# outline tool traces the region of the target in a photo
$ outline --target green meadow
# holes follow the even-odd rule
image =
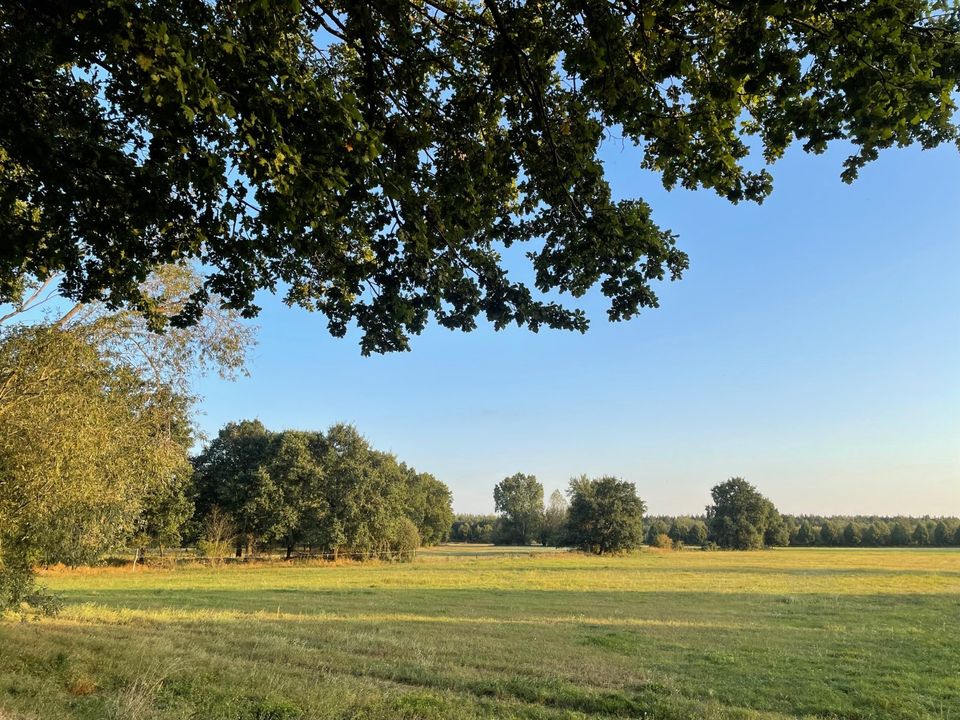
[[[41,581],[64,598],[66,608],[54,618],[24,622],[11,615],[0,622],[0,719],[9,720],[198,718],[214,720],[521,718],[727,718],[960,719],[960,550],[886,549],[786,549],[752,552],[646,551],[623,557],[451,545],[424,551],[410,564],[274,564],[166,569],[125,567],[45,572]]]

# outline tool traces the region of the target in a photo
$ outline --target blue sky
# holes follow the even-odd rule
[[[850,187],[840,182],[842,148],[819,157],[792,152],[774,167],[775,191],[763,205],[731,205],[710,192],[664,191],[656,177],[639,169],[637,153],[611,142],[602,153],[616,195],[646,198],[657,221],[678,233],[692,265],[682,281],[661,286],[661,306],[627,323],[607,323],[599,294],[582,299],[594,326],[586,335],[512,329],[497,333],[485,326],[470,335],[432,328],[414,340],[412,353],[361,358],[355,336],[340,341],[327,336],[324,319],[264,296],[258,347],[252,353],[249,378],[230,383],[207,377],[197,388],[205,398],[200,424],[209,435],[230,420],[259,417],[268,427],[321,429],[339,420],[353,423],[376,445],[450,485],[458,512],[491,512],[493,485],[518,470],[537,475],[549,493],[576,474],[614,474],[635,483],[651,513],[702,513],[711,486],[734,475],[746,476],[787,513],[960,514],[960,183],[960,158],[955,149],[888,151]]]

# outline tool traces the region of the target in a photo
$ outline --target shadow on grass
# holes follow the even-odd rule
[[[105,653],[120,652],[130,637],[173,638],[173,645],[200,663],[213,658],[308,678],[318,673],[393,684],[402,688],[461,694],[480,704],[504,702],[608,717],[699,718],[712,703],[725,708],[723,717],[744,717],[743,709],[838,718],[935,717],[938,707],[960,707],[960,679],[954,663],[960,651],[960,596],[952,594],[783,594],[712,592],[518,590],[401,588],[236,589],[155,587],[72,591],[64,593],[68,606],[62,619],[34,627],[37,638],[49,632],[65,638],[88,634]]]

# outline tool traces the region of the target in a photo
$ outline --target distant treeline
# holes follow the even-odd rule
[[[706,548],[750,549],[779,546],[875,547],[960,546],[960,519],[951,517],[934,518],[924,517],[782,515],[754,486],[737,477],[711,488],[712,503],[701,516],[655,516],[642,518],[644,504],[636,495],[634,485],[611,478],[589,479],[582,476],[571,480],[566,496],[556,490],[544,505],[542,485],[531,475],[518,474],[505,479],[495,487],[494,498],[498,515],[455,515],[449,533],[451,540],[470,543],[525,544],[536,542],[545,545],[575,547],[595,551],[612,548],[604,545],[603,534],[616,527],[620,533],[615,550],[630,550],[644,543],[656,547],[696,546]]]
[[[777,546],[865,547],[960,546],[960,518],[951,517],[865,516],[782,515],[783,532],[777,536]],[[680,542],[690,545],[702,545],[710,535],[704,516],[674,516],[658,515],[647,518],[646,542],[655,545],[657,536],[666,535],[673,543]]]
[[[456,514],[452,523],[449,535],[450,540],[455,542],[478,543],[486,544],[495,543],[495,533],[499,534],[502,530],[501,518],[496,515]]]

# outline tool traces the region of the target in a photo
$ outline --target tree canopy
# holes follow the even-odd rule
[[[570,482],[570,504],[566,530],[567,544],[598,554],[621,552],[638,548],[643,541],[643,516],[647,505],[637,496],[634,484],[612,477],[606,476],[596,479],[581,477]]]
[[[75,565],[91,562],[138,533],[171,536],[162,518],[177,511],[182,485],[191,472],[187,452],[191,436],[184,401],[171,393],[160,393],[127,367],[112,365],[84,332],[41,328],[19,328],[0,335],[0,608],[21,603],[32,594],[31,565],[59,562]],[[143,512],[156,500],[152,515],[145,517]]]
[[[103,554],[129,542],[138,548],[179,543],[184,522],[194,513],[189,497],[192,470],[187,452],[193,442],[192,381],[205,371],[214,370],[227,377],[241,371],[253,331],[214,297],[206,304],[198,323],[157,333],[202,282],[195,270],[185,265],[166,265],[155,268],[141,286],[154,311],[153,320],[131,310],[110,310],[105,302],[63,304],[50,277],[47,281],[25,278],[8,304],[0,309],[0,607],[39,597],[32,587],[31,563],[63,562],[73,565],[97,561]]]
[[[775,506],[752,485],[739,476],[711,488],[713,504],[706,508],[707,523],[709,524],[711,537],[720,547],[742,550],[760,548],[766,545],[787,545],[790,536],[785,534],[783,521]]]
[[[298,545],[335,556],[343,552],[362,557],[410,553],[411,546],[432,545],[447,540],[453,519],[450,489],[434,477],[399,463],[393,455],[375,450],[354,427],[338,423],[325,432],[269,431],[257,420],[227,424],[194,460],[198,518],[203,522],[218,513],[227,513],[236,534],[236,554],[278,544],[286,548],[289,556]]]
[[[513,544],[526,545],[538,538],[544,511],[543,485],[534,476],[521,473],[517,473],[509,477],[505,478],[494,487],[495,510],[502,515],[498,524],[495,542],[499,544]]]
[[[954,93],[960,74],[959,19],[955,3],[938,0],[812,0],[801,2],[718,0],[547,0],[278,0],[271,2],[152,0],[77,0],[63,3],[5,2],[0,13],[0,298],[14,297],[26,277],[43,281],[62,272],[62,291],[72,299],[154,311],[141,286],[153,267],[173,261],[199,261],[207,275],[176,314],[178,325],[197,321],[211,292],[247,316],[257,313],[256,291],[283,287],[286,302],[320,311],[337,337],[357,323],[364,353],[403,349],[431,318],[447,328],[471,330],[481,315],[492,323],[585,330],[588,319],[570,300],[599,285],[615,321],[657,305],[656,281],[681,276],[689,261],[641,198],[614,199],[597,152],[611,134],[639,147],[640,163],[669,187],[709,188],[730,201],[762,201],[773,189],[768,169],[794,141],[815,154],[837,140],[852,148],[841,175],[848,182],[883,149],[917,143],[926,148],[957,140]],[[534,280],[528,284],[508,276],[502,254],[516,244],[526,249]]]

